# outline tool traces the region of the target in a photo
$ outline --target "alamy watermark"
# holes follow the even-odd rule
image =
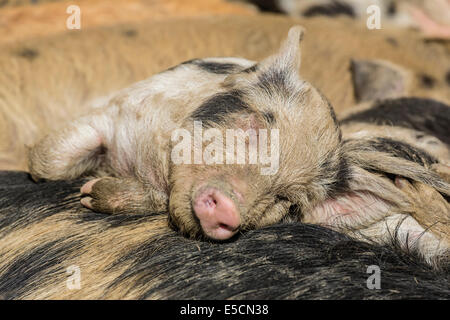
[[[81,10],[79,6],[75,5],[71,5],[67,7],[66,12],[66,13],[70,15],[67,19],[66,21],[66,25],[67,29],[81,29]]]
[[[366,273],[371,274],[367,279],[366,284],[368,289],[372,290],[375,289],[381,289],[381,271],[379,266],[375,265],[371,265],[367,267],[367,269]]]
[[[175,143],[171,153],[171,160],[176,164],[205,164],[209,165],[232,164],[257,164],[261,166],[260,173],[263,175],[273,175],[277,173],[279,168],[279,129],[249,129],[245,131],[242,129],[226,129],[224,138],[222,131],[216,128],[210,128],[203,130],[202,121],[194,121],[193,128],[193,138],[190,131],[186,129],[177,129],[172,132],[171,141]],[[270,147],[268,141],[269,132],[270,130]]]
[[[66,285],[67,289],[72,290],[77,290],[81,289],[81,271],[79,266],[75,265],[70,265],[72,266],[67,267],[66,272],[68,274],[68,278],[66,280]]]
[[[369,30],[377,29],[381,29],[381,10],[379,6],[377,5],[371,5],[367,7],[366,12],[369,15],[366,22],[366,25]]]

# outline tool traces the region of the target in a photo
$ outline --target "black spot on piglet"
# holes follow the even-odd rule
[[[438,162],[437,159],[432,156],[425,151],[414,147],[404,142],[388,138],[379,137],[374,140],[370,142],[371,147],[381,152],[388,153],[396,157],[403,158],[403,159],[417,163],[423,166],[429,166]]]
[[[248,68],[243,70],[242,73],[251,73],[256,72],[257,68],[258,70],[258,65],[256,64]]]
[[[228,92],[216,94],[207,100],[199,107],[192,113],[191,118],[194,120],[207,122],[220,123],[224,120],[226,116],[232,113],[236,113],[249,110],[249,106],[242,100],[243,93],[238,90],[233,90]]]
[[[274,124],[275,122],[275,118],[274,114],[270,111],[267,111],[263,113],[263,116],[266,121],[270,124]]]
[[[196,65],[205,71],[212,73],[219,74],[227,74],[235,72],[238,68],[238,65],[231,63],[227,63],[211,62],[199,60],[194,62],[195,66]]]

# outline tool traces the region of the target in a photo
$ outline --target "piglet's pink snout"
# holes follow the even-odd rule
[[[193,208],[196,215],[200,221],[201,226],[205,234],[209,237],[216,240],[225,240],[231,238],[238,230],[240,223],[240,216],[235,204],[232,199],[231,199],[218,189],[211,187],[207,187],[197,194],[193,202]]]

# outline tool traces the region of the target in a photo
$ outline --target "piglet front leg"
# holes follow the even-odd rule
[[[136,179],[130,178],[123,178],[105,177],[91,180],[82,186],[81,190],[82,196],[81,203],[86,207],[97,212],[112,214],[135,213],[139,214],[148,213],[166,212],[168,207],[168,198],[167,194],[151,186],[145,185]]]

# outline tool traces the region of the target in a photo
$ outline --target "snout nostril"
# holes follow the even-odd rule
[[[215,207],[217,205],[217,201],[216,200],[209,197],[205,199],[204,202],[208,207]]]
[[[221,223],[220,222],[219,227],[226,229],[229,229],[229,226],[225,224]]]
[[[219,227],[230,231],[234,231],[237,229],[235,228],[234,228],[226,224],[222,223],[221,224],[220,222]]]

